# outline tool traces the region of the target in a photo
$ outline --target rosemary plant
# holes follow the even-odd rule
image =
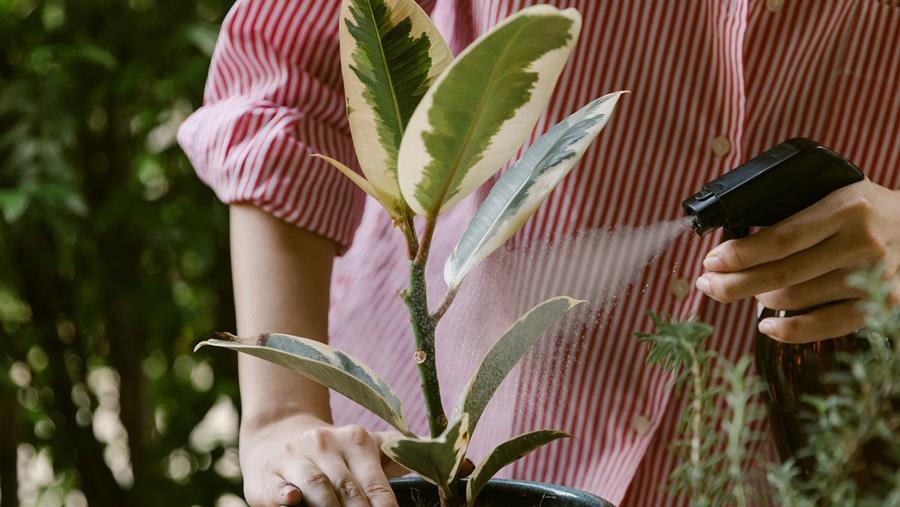
[[[840,357],[846,368],[829,376],[827,380],[833,387],[832,395],[808,397],[808,442],[799,457],[812,461],[812,472],[803,478],[792,462],[772,469],[769,475],[775,487],[785,493],[780,499],[787,505],[814,505],[881,506],[900,498],[900,311],[890,303],[890,286],[884,283],[881,269],[852,275],[850,284],[865,291],[869,298],[862,306],[867,315],[867,327],[862,333],[868,340],[868,349],[860,353]]]
[[[672,492],[687,494],[693,507],[733,505],[742,506],[772,504],[789,507],[811,507],[825,505],[856,507],[900,505],[900,310],[890,301],[891,287],[885,283],[882,269],[852,275],[850,284],[867,292],[869,298],[861,305],[868,317],[865,333],[869,349],[839,358],[847,368],[827,375],[832,394],[807,397],[807,442],[796,458],[808,461],[811,472],[803,474],[794,459],[783,463],[764,463],[751,453],[754,441],[766,437],[754,429],[764,415],[759,397],[764,384],[750,372],[751,356],[745,356],[733,364],[705,346],[704,340],[714,332],[710,326],[695,320],[670,320],[651,315],[656,328],[652,334],[639,334],[641,340],[651,344],[647,363],[660,365],[676,375],[678,385],[690,400],[682,418],[680,435],[673,445],[683,459],[670,478]],[[759,489],[753,478],[765,472],[769,490]]]
[[[764,415],[757,396],[762,390],[761,382],[747,374],[751,361],[750,357],[743,357],[735,364],[705,346],[705,341],[713,332],[712,327],[695,319],[673,320],[650,314],[656,328],[653,334],[638,333],[639,338],[650,345],[647,363],[658,364],[676,375],[676,387],[688,397],[688,403],[680,423],[680,437],[671,445],[681,458],[681,462],[672,473],[670,488],[673,494],[686,494],[691,500],[691,505],[698,507],[741,506],[754,505],[745,473],[753,457],[748,452],[751,442],[759,437],[753,426]]]

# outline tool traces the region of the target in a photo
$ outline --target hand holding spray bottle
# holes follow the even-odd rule
[[[700,236],[720,227],[724,228],[725,240],[748,236],[751,227],[768,227],[806,208],[836,190],[864,179],[863,173],[852,163],[831,150],[809,139],[795,138],[779,144],[753,159],[703,186],[699,192],[682,203],[684,211],[693,217],[693,229]],[[757,332],[756,341],[756,364],[758,372],[767,384],[766,397],[772,430],[782,459],[796,457],[796,453],[805,443],[804,427],[806,423],[801,417],[803,395],[826,394],[828,387],[824,380],[825,373],[839,368],[837,353],[859,351],[866,341],[854,334],[839,338],[802,344],[783,343]],[[790,312],[766,308],[759,318],[785,317],[806,312]]]

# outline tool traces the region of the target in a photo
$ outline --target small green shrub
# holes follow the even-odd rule
[[[758,505],[767,502],[789,507],[810,507],[822,505],[871,506],[900,505],[900,337],[900,311],[889,303],[890,287],[883,282],[880,270],[853,275],[849,283],[866,291],[869,298],[861,304],[868,317],[868,327],[862,332],[869,344],[865,351],[841,356],[839,360],[846,368],[827,374],[832,394],[806,397],[807,443],[795,458],[784,463],[764,463],[748,452],[754,440],[769,437],[755,433],[754,424],[764,416],[759,395],[763,388],[762,381],[748,372],[752,357],[746,355],[734,365],[704,346],[704,339],[714,331],[711,327],[695,320],[671,320],[652,315],[656,330],[651,334],[639,334],[640,339],[650,344],[648,363],[658,364],[677,375],[678,385],[684,390],[690,401],[682,418],[679,438],[673,445],[683,459],[671,476],[672,491],[686,493],[693,506]],[[767,475],[769,490],[760,490],[752,480],[760,474]],[[808,473],[802,473],[797,460],[803,460]],[[717,412],[716,406],[725,406],[724,413]]]

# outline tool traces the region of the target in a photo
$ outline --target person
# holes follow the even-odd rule
[[[494,434],[509,436],[540,427],[562,427],[576,436],[519,461],[506,471],[512,477],[565,484],[593,492],[621,506],[682,505],[687,499],[669,495],[664,485],[677,460],[669,448],[684,399],[675,393],[670,376],[644,364],[646,351],[630,333],[649,327],[646,310],[697,315],[718,329],[710,344],[731,360],[750,352],[758,302],[782,310],[825,305],[807,315],[762,321],[759,329],[781,341],[796,342],[842,335],[860,327],[862,320],[853,303],[861,295],[844,284],[845,275],[863,265],[883,261],[894,277],[900,256],[900,50],[900,5],[892,1],[696,0],[685,2],[572,0],[549,3],[579,9],[584,19],[581,37],[536,132],[540,133],[594,97],[619,89],[629,90],[609,125],[578,166],[512,241],[514,247],[587,229],[642,225],[679,218],[679,202],[710,180],[790,136],[814,138],[855,162],[869,178],[843,189],[781,223],[745,239],[719,244],[720,235],[680,239],[640,276],[605,325],[585,339],[576,362],[553,350],[538,360],[544,367],[524,369],[512,388],[514,410],[485,418]],[[224,21],[212,60],[203,105],[180,127],[179,140],[199,175],[230,208],[235,302],[239,335],[276,331],[327,341],[373,365],[403,397],[409,418],[423,425],[407,321],[394,291],[406,284],[401,241],[386,215],[338,172],[307,155],[319,151],[350,164],[354,159],[341,88],[337,0],[238,0]],[[396,506],[385,476],[398,472],[378,453],[385,426],[361,408],[280,367],[240,355],[241,406],[240,459],[250,505]],[[502,19],[533,2],[517,0],[422,0],[455,54]],[[459,230],[486,193],[485,187],[442,219],[440,227]],[[450,249],[457,236],[434,246],[435,258]]]

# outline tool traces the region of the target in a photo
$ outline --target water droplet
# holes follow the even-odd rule
[[[427,358],[427,353],[423,350],[420,349],[415,351],[414,355],[414,359],[417,364],[421,364],[424,363]]]

